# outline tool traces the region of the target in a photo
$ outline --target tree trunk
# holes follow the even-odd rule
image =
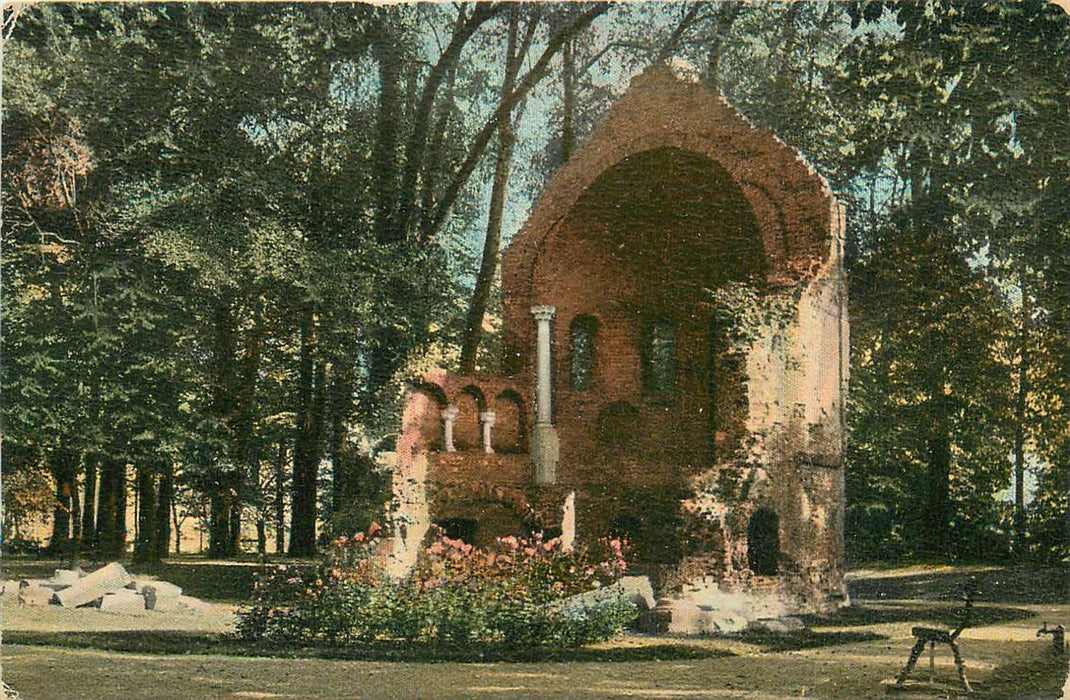
[[[231,432],[235,413],[234,360],[236,349],[236,325],[229,298],[219,302],[215,312],[214,323],[215,334],[213,347],[214,377],[212,414],[222,432]],[[235,487],[233,471],[237,465],[231,464],[216,468],[221,470],[214,475],[210,496],[209,545],[209,556],[217,558],[229,557],[235,553],[231,528],[231,512],[237,495]],[[219,455],[233,461],[234,455]]]
[[[71,507],[72,535],[69,546],[68,569],[80,569],[80,559],[82,544],[81,502],[79,494],[77,475],[78,471],[76,461],[73,465],[73,474],[70,503]]]
[[[138,503],[137,514],[137,530],[134,547],[133,560],[140,563],[150,562],[154,561],[157,548],[153,540],[157,532],[155,519],[157,514],[156,503],[157,496],[156,477],[151,466],[143,458],[136,467],[136,478]]]
[[[1014,479],[1015,483],[1014,502],[1014,521],[1016,537],[1020,543],[1025,536],[1025,434],[1027,414],[1028,377],[1029,363],[1029,336],[1032,312],[1025,272],[1021,271],[1019,278],[1021,297],[1021,314],[1019,336],[1017,391],[1015,411],[1014,454]]]
[[[258,515],[256,522],[257,544],[257,552],[260,556],[266,554],[266,521],[262,513]]]
[[[175,543],[175,555],[181,554],[181,522],[178,517],[177,500],[177,494],[172,483],[170,509],[172,520]]]
[[[405,233],[396,224],[398,185],[398,159],[399,133],[403,127],[400,109],[401,85],[401,50],[394,33],[394,28],[388,20],[381,18],[374,31],[373,52],[378,65],[379,89],[379,99],[372,159],[376,195],[374,235],[380,243],[399,242]]]
[[[120,459],[105,455],[101,460],[100,483],[100,502],[97,520],[97,536],[99,551],[103,556],[120,560],[125,556],[126,528],[126,490],[125,463]]]
[[[49,465],[55,484],[55,500],[53,508],[53,529],[48,549],[55,554],[66,554],[70,549],[72,516],[71,499],[77,487],[77,471],[76,454],[66,448],[58,447],[49,453]]]
[[[276,541],[275,550],[276,554],[282,555],[285,550],[285,470],[287,459],[287,446],[285,440],[279,440],[277,458],[275,464],[275,533]]]
[[[725,40],[742,6],[742,2],[725,2],[717,10],[715,34],[710,41],[708,46],[706,76],[707,83],[713,88],[717,88],[720,84],[719,72]]]
[[[167,558],[170,541],[171,525],[171,511],[174,487],[173,478],[173,463],[169,460],[163,464],[158,487],[155,505],[155,531],[153,539],[154,550],[152,555],[154,562]]]
[[[295,442],[291,510],[291,539],[289,552],[291,556],[311,556],[315,554],[316,492],[319,455],[319,446],[316,434],[316,379],[318,374],[316,361],[317,343],[316,317],[312,305],[307,303],[302,313],[301,324],[301,342],[298,387],[297,432]]]
[[[247,336],[241,360],[241,370],[240,383],[235,390],[235,411],[232,425],[234,463],[237,471],[235,478],[235,497],[231,504],[230,516],[230,551],[235,554],[241,551],[241,524],[250,476],[258,472],[258,443],[256,439],[258,377],[260,369],[262,333],[261,316],[258,304],[254,303],[252,313],[252,326]]]
[[[928,471],[927,475],[928,495],[926,524],[925,531],[920,534],[922,538],[922,548],[935,555],[943,557],[949,554],[950,496],[951,444],[946,408],[942,397],[937,400],[936,415],[932,417],[934,429],[927,441]]]
[[[335,516],[342,510],[344,494],[351,492],[348,482],[351,477],[350,461],[348,457],[348,442],[347,437],[348,419],[352,409],[353,372],[352,363],[343,361],[333,365],[334,370],[332,374],[330,404],[330,428],[328,442],[328,453],[332,463],[332,511]],[[333,522],[337,523],[337,518],[332,518]]]
[[[562,91],[563,95],[562,110],[561,145],[560,153],[561,155],[560,164],[566,163],[572,155],[575,139],[574,119],[576,110],[575,75],[575,38],[568,40],[563,47],[562,62]]]
[[[430,242],[441,229],[448,217],[459,195],[482,159],[487,147],[497,132],[500,121],[516,107],[548,72],[552,60],[562,48],[564,43],[582,32],[598,17],[605,13],[611,6],[607,3],[592,3],[583,6],[583,10],[572,23],[559,31],[550,38],[536,62],[523,77],[518,79],[516,87],[506,99],[502,100],[474,138],[462,163],[453,174],[445,188],[432,215],[421,229],[418,240],[422,243]]]
[[[81,541],[82,548],[92,548],[96,541],[96,524],[97,472],[98,458],[96,454],[87,452],[84,457],[84,490],[82,514]]]
[[[515,140],[511,112],[506,112],[502,117],[499,125],[497,154],[494,172],[488,222],[481,262],[472,298],[467,315],[460,360],[460,368],[462,375],[474,373],[482,332],[482,326],[490,293],[498,266],[502,223],[511,161]],[[505,67],[500,99],[504,102],[513,91],[523,56],[517,50],[518,36],[519,10],[514,7],[510,12]]]

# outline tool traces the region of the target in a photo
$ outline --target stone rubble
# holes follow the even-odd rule
[[[168,581],[134,578],[120,563],[114,562],[88,574],[79,569],[56,569],[52,579],[3,580],[0,584],[0,595],[16,598],[19,604],[40,606],[57,605],[69,608],[94,607],[105,613],[124,614],[138,614],[150,611],[189,613],[202,615],[212,613],[213,606],[198,599],[184,594],[182,588]]]

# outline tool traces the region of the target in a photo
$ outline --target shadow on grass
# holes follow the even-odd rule
[[[963,609],[962,605],[954,605],[935,603],[929,606],[920,606],[885,604],[866,605],[865,603],[844,608],[831,615],[823,616],[810,615],[802,617],[806,625],[812,627],[853,627],[880,624],[903,623],[933,623],[955,628],[962,619]],[[979,606],[973,608],[970,626],[976,627],[1031,618],[1035,613],[1020,608],[992,606]]]
[[[4,634],[5,643],[161,655],[215,655],[291,658],[315,658],[372,661],[454,662],[614,662],[692,660],[735,656],[730,651],[669,642],[641,647],[560,649],[544,648],[510,648],[499,646],[450,647],[418,645],[399,642],[383,642],[340,644],[323,643],[315,646],[298,646],[288,643],[249,642],[231,635],[195,633],[175,631],[117,631],[113,632],[70,633],[10,632]]]
[[[731,635],[731,638],[761,647],[763,653],[772,653],[810,649],[885,639],[884,635],[865,631],[819,632],[806,629],[788,633],[775,633],[762,630],[749,630]]]
[[[1063,685],[1066,676],[1067,658],[1065,654],[1046,653],[1036,659],[998,666],[983,684],[973,683],[976,695],[981,697],[1004,698],[1028,698],[1035,700],[1061,698]]]
[[[1070,569],[1036,569],[1012,567],[983,570],[961,569],[859,579],[848,583],[852,599],[900,599],[960,601],[964,584],[969,576],[977,579],[978,593],[975,599],[979,602],[1030,604],[1063,604],[1070,600]]]

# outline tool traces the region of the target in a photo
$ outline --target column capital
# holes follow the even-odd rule
[[[449,405],[446,409],[442,410],[441,414],[443,419],[447,421],[454,421],[458,417],[459,413],[459,408],[454,405]]]
[[[530,311],[534,316],[537,321],[551,321],[556,312],[556,308],[553,306],[540,305],[531,307]]]
[[[481,422],[492,425],[495,423],[496,417],[496,413],[493,411],[480,412],[479,417]]]

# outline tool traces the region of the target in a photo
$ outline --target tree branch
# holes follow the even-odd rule
[[[443,225],[459,194],[482,158],[491,139],[505,115],[509,114],[515,106],[546,75],[551,61],[567,40],[584,30],[599,16],[605,13],[610,7],[610,3],[596,3],[581,14],[573,24],[558,32],[550,41],[533,68],[519,81],[515,90],[503,100],[473,141],[466,158],[454,175],[428,224],[420,230],[419,242],[424,243],[430,241]]]
[[[464,47],[479,27],[504,10],[503,3],[478,4],[476,10],[459,25],[446,49],[441,55],[428,76],[417,109],[412,131],[404,152],[404,168],[399,192],[398,231],[403,233],[408,231],[413,215],[419,171],[427,141],[434,103],[440,86],[451,68],[457,63]]]

